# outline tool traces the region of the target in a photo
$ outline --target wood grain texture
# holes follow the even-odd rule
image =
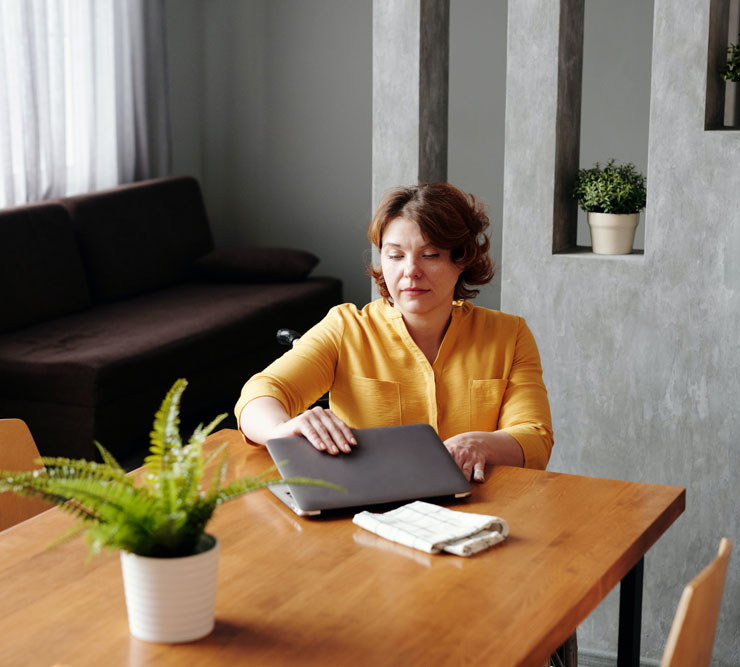
[[[186,645],[154,645],[129,637],[118,556],[102,556],[85,565],[85,548],[77,542],[46,553],[42,547],[69,523],[56,509],[6,531],[0,538],[0,580],[2,619],[0,626],[0,662],[19,666],[60,663],[78,666],[108,664],[173,666],[182,664],[217,665],[248,659],[250,664],[459,665],[540,665],[572,632],[684,510],[684,489],[504,467],[490,468],[485,485],[475,485],[472,498],[450,506],[458,510],[501,515],[510,523],[511,534],[504,543],[468,559],[447,555],[429,555],[384,540],[350,523],[352,514],[301,520],[266,491],[249,495],[221,506],[209,528],[222,544],[215,630],[208,638]],[[208,438],[211,446],[228,439],[231,453],[230,476],[263,471],[271,463],[264,449],[247,448],[236,431],[223,431]]]

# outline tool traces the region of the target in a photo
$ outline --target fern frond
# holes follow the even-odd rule
[[[228,460],[226,448],[226,443],[224,443],[212,454],[219,455],[220,459],[216,466],[209,485],[208,495],[215,498],[215,496],[222,487],[228,465]]]
[[[211,518],[216,508],[217,503],[215,498],[200,497],[189,509],[186,519],[180,527],[179,537],[180,539],[180,548],[188,549],[192,553],[195,549],[205,530],[206,525]]]
[[[177,485],[176,472],[171,468],[160,471],[152,488],[156,498],[159,512],[168,515],[175,511],[177,504]]]
[[[318,486],[346,493],[346,489],[338,485],[324,481],[301,477],[282,479],[263,480],[258,477],[253,477],[249,478],[242,478],[232,482],[215,494],[217,504],[221,504],[245,494],[253,491],[271,486],[282,484],[307,485]]]
[[[204,461],[204,468],[206,468],[218,458],[220,457],[223,458],[224,451],[229,444],[225,442],[219,445],[208,455]]]
[[[105,480],[113,480],[127,484],[133,485],[133,479],[127,477],[125,471],[119,466],[115,467],[106,463],[101,463],[79,459],[72,459],[61,457],[41,457],[36,460],[45,467],[44,473],[50,478],[61,477],[72,477]]]
[[[0,471],[0,493],[8,491],[23,497],[35,497],[53,504],[60,505],[69,499],[59,495],[48,488],[47,477],[43,475],[43,471],[38,471],[21,472],[13,471]]]
[[[200,491],[200,485],[204,468],[201,443],[197,442],[192,442],[181,450],[178,460],[173,469],[175,476],[177,491],[177,496],[175,500],[178,507],[192,502],[198,495]]]
[[[72,525],[70,528],[55,538],[45,546],[44,550],[49,551],[77,539],[87,530],[87,526],[83,523]]]
[[[94,439],[94,444],[100,453],[104,463],[113,469],[119,470],[125,473],[125,472],[121,466],[115,458],[101,443]]]
[[[48,489],[59,496],[64,497],[93,513],[99,522],[116,521],[125,516],[131,516],[138,519],[148,516],[156,504],[156,500],[147,489],[92,479],[50,479]]]
[[[96,555],[103,550],[120,549],[143,555],[150,555],[154,549],[155,539],[151,527],[126,517],[126,519],[115,523],[96,523],[87,530],[86,539],[91,555]]]
[[[222,413],[212,420],[207,426],[203,427],[202,423],[197,426],[190,438],[189,443],[198,442],[202,444],[206,438],[228,415],[227,413]]]
[[[77,520],[82,522],[85,529],[89,529],[89,526],[83,524],[94,523],[99,522],[99,518],[96,512],[82,505],[78,502],[72,499],[68,499],[68,500],[59,505],[60,510],[70,515]]]
[[[159,471],[168,467],[170,463],[170,450],[175,447],[181,447],[182,443],[179,431],[180,420],[179,415],[180,401],[188,381],[182,378],[176,381],[168,392],[155,416],[150,438],[151,445],[150,450],[151,454],[145,458],[145,467],[151,475],[156,475]]]

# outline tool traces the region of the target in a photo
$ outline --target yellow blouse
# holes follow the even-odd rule
[[[279,400],[293,418],[329,390],[331,410],[353,428],[422,423],[431,423],[443,440],[466,431],[506,431],[522,445],[526,467],[545,469],[553,443],[550,411],[536,343],[523,318],[476,306],[468,302],[454,302],[451,321],[434,363],[430,364],[407,330],[400,312],[384,299],[375,300],[360,310],[351,303],[332,308],[323,320],[301,336],[294,347],[245,384],[235,410],[237,421],[244,406],[256,397],[271,396]]]

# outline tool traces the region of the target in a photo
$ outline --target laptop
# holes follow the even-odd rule
[[[283,478],[306,477],[334,483],[346,489],[346,493],[321,487],[283,484],[269,487],[270,491],[300,516],[313,516],[328,510],[339,510],[431,498],[461,498],[471,495],[472,488],[433,428],[427,424],[358,429],[353,429],[357,442],[349,454],[341,453],[334,455],[315,449],[303,435],[272,439],[265,445]]]

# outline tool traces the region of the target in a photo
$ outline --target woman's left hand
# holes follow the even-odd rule
[[[446,447],[465,476],[469,480],[480,482],[484,482],[485,467],[487,459],[486,444],[479,438],[477,438],[475,432],[469,432],[453,436],[444,441]]]
[[[503,431],[488,432],[480,431],[470,431],[453,436],[444,441],[446,447],[468,480],[484,482],[485,464],[514,466],[523,467],[525,462],[523,451],[515,438]]]

